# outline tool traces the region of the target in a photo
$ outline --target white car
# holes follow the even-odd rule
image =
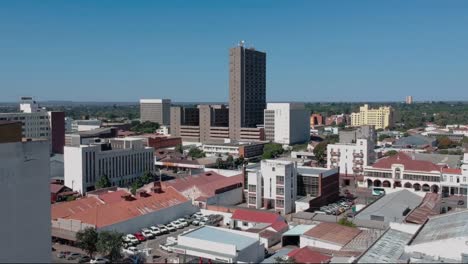
[[[121,250],[124,251],[122,252],[127,254],[130,255],[135,255],[139,253],[139,250],[135,247],[130,247],[126,249]]]
[[[146,228],[144,228],[141,233],[145,238],[150,239],[152,239],[156,236],[151,232],[152,231]]]
[[[159,224],[158,226],[157,224],[157,229],[158,227],[161,233],[162,234],[166,234],[170,232],[169,230],[165,225]]]
[[[104,264],[109,263],[111,262],[107,259],[102,257],[98,257],[96,258],[91,260],[90,263],[93,264]]]
[[[173,232],[177,230],[177,227],[171,223],[170,223],[166,225],[166,228],[171,232]]]
[[[140,241],[133,235],[131,234],[127,234],[124,239],[124,241],[126,240],[131,242],[131,243],[135,245],[138,244],[139,244]]]
[[[185,224],[180,222],[177,220],[173,221],[170,223],[177,228],[180,229],[181,229],[185,227]]]
[[[189,225],[189,224],[185,218],[180,218],[176,220],[178,221],[184,225],[184,227],[188,227]]]
[[[161,244],[160,243],[159,248],[165,251],[170,253],[174,251],[173,250],[172,245],[174,244]]]
[[[193,218],[194,216],[197,217],[203,217],[203,214],[200,212],[198,212],[192,215]]]
[[[155,236],[158,236],[162,234],[161,230],[157,227],[153,226],[152,225],[149,229],[151,233]]]

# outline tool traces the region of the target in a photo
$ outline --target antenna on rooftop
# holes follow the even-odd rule
[[[244,46],[245,42],[246,41],[242,40],[239,42],[239,46],[242,47]]]

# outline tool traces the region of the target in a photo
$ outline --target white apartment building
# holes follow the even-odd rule
[[[327,167],[328,169],[340,167],[340,174],[351,175],[362,175],[363,173],[364,167],[369,165],[375,161],[374,143],[368,140],[364,139],[359,139],[354,143],[348,144],[344,143],[330,144],[327,147]]]
[[[161,125],[170,125],[170,113],[171,99],[140,99],[140,121],[143,122],[147,121],[159,123]]]
[[[13,142],[0,144],[0,207],[2,211],[0,230],[1,237],[0,242],[0,263],[51,263],[51,257],[50,193],[49,178],[49,142],[45,140]]]
[[[294,212],[295,208],[295,203],[297,196],[297,164],[291,161],[273,160],[262,160],[260,168],[252,169],[247,171],[248,175],[248,206],[251,208],[261,208],[268,209],[273,208],[283,214]]]
[[[457,169],[449,168],[442,168],[442,177],[440,182],[442,193],[452,195],[462,195],[467,196],[468,188],[468,153],[465,153],[462,163],[461,168]]]
[[[96,182],[101,176],[106,175],[113,186],[126,186],[130,184],[144,173],[154,171],[154,157],[153,155],[154,149],[150,147],[145,147],[142,139],[128,138],[115,138],[103,143],[92,143],[87,145],[73,146],[65,146],[64,151],[64,171],[65,185],[82,194],[94,188]]]
[[[51,136],[49,118],[48,112],[44,109],[39,107],[38,103],[30,97],[22,97],[20,104],[20,112],[10,113],[0,113],[0,121],[22,121],[22,137],[26,138],[45,139],[50,140]]]
[[[267,107],[264,111],[264,120],[265,138],[274,142],[282,144],[292,144],[305,142],[309,140],[310,136],[310,116],[303,103],[268,103]]]

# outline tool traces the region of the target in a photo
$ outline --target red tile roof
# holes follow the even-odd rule
[[[50,192],[56,194],[62,190],[65,186],[60,184],[50,183]]]
[[[274,229],[275,231],[279,232],[283,232],[283,231],[288,229],[289,227],[287,223],[285,221],[281,220],[277,220],[277,221],[273,223],[270,227]]]
[[[105,203],[96,197],[88,197],[74,201],[56,204],[52,205],[52,219],[62,218],[78,220],[84,223],[90,224],[99,228],[121,222],[166,208],[180,204],[189,201],[173,188],[170,187],[165,189],[163,193],[152,193],[147,197],[135,197],[135,199],[130,201],[122,200],[118,202],[113,200],[114,195],[111,195],[112,198],[110,203]]]
[[[461,169],[451,168],[442,168],[442,173],[451,174],[461,175],[462,173]]]
[[[309,237],[317,239],[322,241],[329,242],[343,246],[350,242],[352,240],[359,234],[361,233],[361,229],[350,227],[344,226],[334,223],[322,222],[305,233],[303,234]]]
[[[438,215],[439,214],[439,210],[438,210],[440,203],[441,199],[439,195],[435,193],[427,193],[424,198],[420,205],[415,209],[406,217],[405,221],[411,223],[419,224],[423,224],[430,216]]]
[[[261,223],[267,223],[272,224],[280,220],[284,221],[283,217],[280,215],[276,213],[264,211],[254,210],[240,209],[236,209],[231,218],[231,219],[236,220],[248,222]]]
[[[98,195],[98,198],[103,201],[107,204],[118,202],[122,201],[124,199],[122,196],[130,194],[127,191],[123,190],[118,190],[116,191],[112,191]]]
[[[427,172],[436,171],[440,171],[440,167],[428,161],[416,160],[412,159],[411,157],[406,154],[402,152],[398,152],[398,154],[391,156],[382,158],[372,165],[373,168],[387,169],[391,169],[393,164],[402,164],[406,170],[415,171],[422,171]]]
[[[237,186],[241,187],[244,180],[242,173],[236,176],[226,177],[212,171],[211,171],[200,174],[191,176],[183,177],[176,179],[162,182],[163,186],[167,187],[171,186],[181,193],[194,189],[198,190],[198,197],[193,197],[194,199],[198,199],[202,197],[208,198],[214,196],[218,192],[224,188],[227,188],[233,186]],[[192,196],[195,192],[191,191]]]
[[[313,250],[312,248],[308,247],[304,247],[302,248],[298,248],[288,253],[288,256],[294,259],[296,264],[297,263],[329,263],[332,257],[327,255],[322,254]]]

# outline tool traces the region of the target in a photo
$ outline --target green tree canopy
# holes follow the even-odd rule
[[[130,128],[130,130],[139,133],[155,133],[156,130],[160,128],[160,124],[158,123],[148,121],[144,121],[146,122],[136,124],[136,125]]]
[[[76,233],[76,238],[77,246],[81,249],[87,253],[90,258],[93,258],[93,256],[97,251],[98,233],[95,228],[88,227],[82,230],[81,230]]]
[[[97,247],[97,251],[103,255],[108,257],[111,262],[113,262],[121,258],[121,249],[123,242],[122,243],[122,238],[123,234],[115,231],[103,231],[99,233]]]
[[[183,146],[180,144],[175,147],[175,151],[182,154],[183,152]]]
[[[328,141],[323,141],[319,143],[314,147],[313,152],[317,160],[318,164],[323,165],[327,162],[326,161],[325,159],[327,154],[327,149]]]
[[[201,158],[205,157],[205,153],[203,151],[196,147],[192,147],[192,149],[191,147],[188,153],[189,156],[195,159],[200,158]]]
[[[106,188],[111,186],[111,183],[107,175],[102,175],[98,180],[95,185],[95,188],[98,189]]]
[[[385,134],[380,134],[378,138],[378,141],[382,141],[387,138],[390,138],[392,136]]]
[[[282,154],[283,154],[284,150],[281,144],[273,143],[269,143],[264,145],[263,153],[262,155],[262,159],[270,159],[275,158]]]
[[[387,157],[389,156],[393,156],[399,153],[397,152],[399,151],[394,150],[390,150],[388,151],[383,155]]]

